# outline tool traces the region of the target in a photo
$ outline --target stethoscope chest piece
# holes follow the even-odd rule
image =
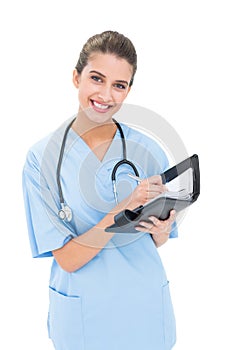
[[[59,210],[58,215],[61,220],[64,220],[70,222],[72,219],[72,212],[70,208],[66,205],[64,205],[63,203],[60,205],[63,207]]]

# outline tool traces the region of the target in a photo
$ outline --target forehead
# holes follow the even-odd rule
[[[116,77],[114,78],[116,79],[125,79],[130,80],[133,72],[133,67],[128,63],[126,59],[118,57],[118,56],[111,54],[105,53],[107,54],[97,52],[95,53],[94,53],[89,57],[88,62],[84,69],[88,74],[91,70],[95,70],[101,73],[106,76]]]

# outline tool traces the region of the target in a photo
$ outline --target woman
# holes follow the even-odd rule
[[[137,66],[137,58],[134,46],[128,38],[116,32],[107,31],[90,38],[84,46],[73,74],[73,83],[78,90],[79,108],[75,119],[52,134],[35,144],[28,153],[23,173],[23,184],[27,221],[33,257],[53,256],[49,289],[50,297],[48,324],[49,335],[52,340],[56,350],[166,350],[171,349],[175,342],[175,323],[166,276],[157,249],[171,237],[178,236],[174,228],[175,212],[171,212],[167,221],[161,221],[152,216],[149,223],[141,222],[137,229],[139,234],[115,234],[105,232],[105,228],[114,223],[114,216],[125,208],[133,209],[164,192],[165,188],[159,175],[168,167],[167,159],[163,151],[157,143],[147,136],[123,124],[119,126],[113,118],[126,98],[131,88]],[[122,131],[126,140],[127,160],[136,164],[139,177],[145,179],[139,183],[127,175],[135,172],[126,161],[116,171],[117,192],[113,193],[111,175],[115,164],[122,159]],[[65,127],[66,133],[63,152],[61,148]],[[57,167],[60,151],[63,155]],[[117,200],[115,204],[114,193]]]

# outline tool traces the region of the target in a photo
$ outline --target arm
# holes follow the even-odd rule
[[[83,266],[95,257],[100,252],[113,236],[114,234],[105,232],[105,228],[114,223],[114,216],[118,213],[126,208],[131,209],[131,210],[140,205],[144,204],[149,200],[164,192],[165,188],[163,184],[160,176],[153,176],[144,180],[135,189],[132,194],[115,207],[96,225],[88,231],[81,235],[71,240],[62,247],[52,252],[54,257],[59,265],[67,272],[73,272]]]
[[[109,241],[112,238],[113,234],[105,232],[105,228],[110,225],[114,223],[114,216],[126,207],[128,201],[124,200],[104,217],[99,223],[83,234],[71,240],[62,247],[52,252],[54,257],[59,265],[67,272],[73,272],[83,266],[95,257],[104,247]],[[134,209],[133,203],[131,208]]]

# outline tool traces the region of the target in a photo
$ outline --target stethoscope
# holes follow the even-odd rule
[[[68,125],[65,130],[60,150],[59,158],[57,166],[56,174],[57,186],[58,186],[59,198],[61,208],[58,212],[58,215],[61,220],[70,222],[72,219],[72,210],[65,202],[61,185],[60,176],[61,170],[61,166],[64,154],[65,147],[68,133],[73,123],[76,118],[74,118]],[[118,129],[120,133],[122,145],[123,155],[123,159],[118,162],[114,167],[112,171],[111,177],[114,196],[116,204],[118,204],[118,200],[116,184],[116,173],[118,169],[121,165],[126,164],[130,166],[133,170],[137,178],[139,175],[138,171],[135,165],[131,161],[127,160],[126,148],[126,144],[124,134],[122,129],[119,123],[114,119],[113,120]]]

